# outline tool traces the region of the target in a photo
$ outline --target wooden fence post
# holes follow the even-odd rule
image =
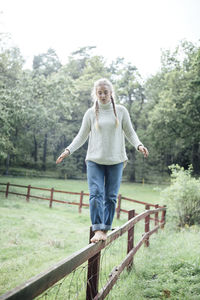
[[[84,193],[85,192],[81,191],[80,196],[79,210],[79,212],[80,214],[82,210],[82,206]]]
[[[10,183],[8,181],[6,189],[6,194],[5,195],[7,199],[8,196]]]
[[[155,215],[155,226],[159,225],[158,224],[158,212],[156,212]],[[156,210],[159,206],[157,203],[155,206]],[[158,230],[155,232],[158,233]]]
[[[128,239],[127,250],[127,254],[133,249],[134,245],[134,225],[132,228],[128,230]],[[129,210],[128,213],[128,220],[132,219],[135,215],[135,210]],[[132,266],[133,262],[133,259],[132,259],[127,267],[127,270],[130,270]]]
[[[31,185],[28,185],[27,193],[26,197],[26,201],[29,202],[30,193]]]
[[[117,219],[120,219],[120,215],[121,205],[121,199],[122,195],[120,193],[118,196],[118,200],[117,213]]]
[[[52,208],[53,197],[54,189],[53,187],[51,190],[51,195],[50,199],[49,208]]]
[[[145,217],[145,233],[149,232],[150,226],[149,227],[150,223],[150,215],[149,215]],[[144,243],[145,246],[148,247],[149,247],[149,238],[148,236]],[[146,210],[149,210],[150,208],[149,204],[148,206],[147,204],[145,207]]]
[[[100,263],[100,259],[101,251],[99,251],[99,252],[88,260],[88,268],[87,281],[86,300],[92,300],[98,293],[98,287],[99,275]],[[93,237],[94,233],[92,230],[92,227],[90,227],[90,232],[89,243],[91,243],[90,240]]]
[[[165,221],[166,215],[166,209],[163,211],[162,212],[161,222],[165,222],[164,223],[161,227],[161,229],[163,229],[165,224],[166,219]],[[163,206],[166,208],[166,205]]]

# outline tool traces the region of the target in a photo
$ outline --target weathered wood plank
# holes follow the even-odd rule
[[[121,198],[128,201],[132,202],[146,205],[150,205],[150,206],[154,207],[157,205],[149,203],[137,200],[129,198],[122,196]],[[159,208],[163,208],[165,206],[158,206]]]

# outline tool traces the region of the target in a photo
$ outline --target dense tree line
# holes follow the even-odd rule
[[[1,36],[0,65],[0,155],[1,172],[7,173],[12,166],[29,168],[40,170],[58,170],[61,177],[65,175],[69,178],[81,177],[85,172],[85,159],[87,144],[77,151],[59,166],[54,165],[56,158],[61,152],[72,140],[79,130],[84,112],[92,106],[91,93],[93,82],[101,77],[106,77],[111,80],[115,87],[116,95],[116,101],[126,106],[129,110],[134,127],[140,138],[150,151],[149,160],[144,160],[141,155],[134,150],[132,146],[127,143],[127,150],[129,161],[124,173],[131,181],[140,180],[144,177],[149,180],[155,176],[165,175],[168,171],[168,164],[177,163],[186,168],[192,163],[195,174],[200,174],[200,49],[190,42],[182,41],[173,52],[166,50],[161,54],[161,71],[144,81],[135,65],[126,62],[124,58],[118,58],[108,65],[104,57],[91,54],[94,47],[87,47],[81,48],[71,54],[66,64],[62,65],[55,51],[51,49],[34,57],[32,70],[24,69],[24,60],[18,48],[8,46],[5,36]]]

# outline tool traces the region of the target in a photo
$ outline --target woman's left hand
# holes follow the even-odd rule
[[[143,157],[148,157],[149,153],[147,148],[142,145],[141,144],[138,148],[138,150],[145,156]]]

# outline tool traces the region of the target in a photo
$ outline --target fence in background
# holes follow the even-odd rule
[[[26,197],[26,201],[29,202],[30,198],[45,200],[49,201],[49,207],[52,208],[53,201],[54,202],[67,204],[79,206],[78,207],[79,213],[81,213],[82,209],[82,207],[89,207],[89,204],[83,202],[84,196],[89,196],[89,194],[88,193],[84,193],[84,191],[78,192],[61,191],[53,188],[49,189],[48,188],[44,188],[34,187],[30,185],[26,186],[22,185],[12,184],[8,182],[7,184],[5,183],[0,183],[0,185],[6,186],[5,192],[0,190],[0,192],[5,193],[5,196],[8,197],[8,194],[12,194]],[[157,204],[153,204],[136,200],[122,196],[120,193],[118,196],[117,208],[116,209],[117,214],[116,215],[117,219],[121,218],[120,217],[121,212],[128,213],[128,210],[123,209],[122,206],[122,200],[128,201],[134,203],[140,204],[145,206],[148,205],[149,207],[158,208],[163,208],[166,206],[161,206]],[[57,193],[69,195],[79,195],[79,202],[62,200],[55,199],[55,193]],[[41,196],[31,195],[31,190],[34,190],[47,191],[50,193],[50,197],[45,197]],[[27,189],[26,195],[25,193],[21,193],[10,191],[10,187],[25,188]],[[150,218],[151,220],[155,220],[155,222],[158,222],[163,223],[163,222],[165,218],[165,210],[162,211],[161,219],[158,218],[158,215],[155,216],[155,218]]]
[[[25,283],[1,296],[0,295],[0,300],[18,300],[27,299],[25,300],[33,299],[38,296],[47,291],[44,296],[47,300],[48,289],[78,268],[78,267],[87,262],[87,274],[85,296],[85,300],[91,300],[104,299],[108,294],[116,282],[122,271],[127,267],[129,271],[133,263],[133,257],[143,244],[147,247],[149,246],[149,238],[153,233],[157,232],[159,228],[163,228],[165,223],[165,217],[160,225],[158,222],[158,216],[159,212],[166,213],[166,207],[158,208],[150,210],[150,205],[145,205],[146,210],[135,217],[135,210],[128,211],[128,216],[129,220],[123,225],[121,227],[114,230],[109,234],[106,241],[101,241],[96,244],[92,243],[69,257],[59,262],[47,270],[30,279]],[[116,240],[127,232],[127,255],[119,265],[112,270],[106,283],[101,289],[100,291],[98,290],[99,280],[100,270],[101,251]],[[144,233],[135,247],[134,245],[134,234],[135,224],[144,219],[145,226]],[[155,227],[150,231],[150,215],[155,215]],[[66,297],[61,299],[72,299],[65,295]],[[90,239],[92,236],[92,232],[90,228]],[[54,299],[57,299],[58,292]]]

